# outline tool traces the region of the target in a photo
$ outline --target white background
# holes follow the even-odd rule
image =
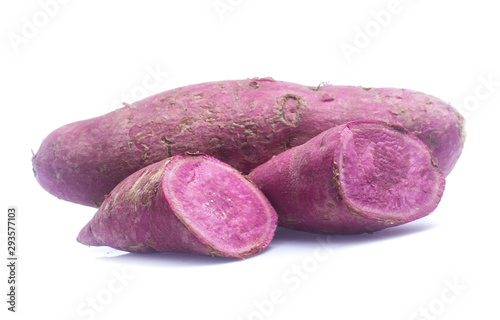
[[[330,319],[500,319],[500,265],[499,155],[498,128],[500,93],[500,21],[494,1],[369,0],[359,1],[222,0],[170,1],[31,1],[2,1],[0,7],[1,35],[0,45],[1,135],[1,250],[0,301],[1,319],[91,319]],[[447,180],[446,192],[437,210],[425,219],[370,235],[329,237],[280,229],[268,249],[253,258],[241,261],[181,254],[129,254],[105,248],[90,248],[75,242],[77,234],[96,210],[59,200],[43,190],[34,179],[31,167],[32,149],[35,153],[44,137],[56,128],[71,122],[101,115],[115,109],[121,101],[129,102],[167,89],[199,82],[267,76],[312,86],[324,82],[379,87],[401,87],[425,92],[452,103],[467,117],[467,140],[463,155]],[[7,206],[18,207],[18,313],[7,312],[6,223]]]

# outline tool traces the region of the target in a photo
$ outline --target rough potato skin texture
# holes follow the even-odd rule
[[[204,255],[240,258],[245,258],[264,250],[272,239],[277,225],[277,215],[265,196],[249,181],[232,167],[204,154],[182,154],[155,163],[132,174],[117,185],[103,203],[89,223],[82,229],[77,238],[80,243],[91,246],[108,246],[124,251],[144,253],[149,252],[187,252]],[[169,175],[179,168],[179,164],[189,167],[205,164],[209,170],[218,166],[223,168],[224,174],[229,176],[234,188],[239,188],[233,202],[239,205],[240,198],[249,197],[258,200],[257,205],[243,210],[239,206],[234,210],[230,211],[232,222],[226,219],[213,219],[212,212],[206,211],[194,218],[202,220],[207,218],[207,224],[218,223],[220,227],[216,235],[210,228],[199,230],[192,217],[192,205],[185,210],[176,209],[175,203],[186,200],[177,198],[171,193]],[[193,179],[199,179],[201,184],[217,188],[218,182],[217,177],[195,176],[186,181],[191,184]],[[199,189],[195,194],[187,194],[188,199],[201,198]],[[197,157],[197,162],[185,164],[188,158]],[[249,237],[241,242],[243,236],[239,234],[240,230]],[[224,208],[224,204],[215,198],[218,206]],[[213,238],[224,239],[214,244]],[[242,242],[245,250],[240,249]],[[199,214],[201,208],[197,208]]]
[[[335,127],[325,131],[302,145],[286,151],[254,169],[248,176],[263,192],[277,211],[280,226],[298,230],[329,234],[357,234],[377,231],[389,227],[400,225],[426,216],[436,208],[444,192],[445,180],[441,172],[435,165],[429,149],[417,138],[400,126],[389,126],[379,121],[358,121]],[[379,133],[381,138],[375,142],[365,143],[366,139],[359,139],[352,145],[359,146],[365,150],[358,155],[345,156],[355,148],[344,149],[346,137],[356,130],[367,133],[371,137]],[[408,144],[390,145],[395,139],[386,138],[386,132],[402,137]],[[366,175],[345,178],[342,173],[347,170],[354,170]],[[370,198],[376,203],[379,213],[362,204]],[[377,148],[388,144],[391,150],[385,150],[385,154],[377,154]],[[394,213],[390,210],[392,202],[396,203]],[[357,129],[362,126],[373,127],[369,132],[366,128]],[[377,165],[386,166],[381,170]],[[368,197],[371,192],[375,197]],[[355,199],[353,193],[359,195]]]
[[[402,89],[323,85],[311,87],[288,82],[276,81],[271,78],[253,78],[255,79],[225,81],[197,84],[179,88],[160,93],[96,118],[77,122],[62,127],[47,135],[33,159],[33,170],[38,181],[44,189],[61,199],[85,205],[98,207],[110,191],[123,179],[141,168],[165,158],[185,152],[201,152],[209,154],[243,172],[247,173],[273,156],[305,142],[325,130],[351,121],[366,120],[378,120],[403,126],[416,135],[431,149],[441,170],[447,175],[452,169],[461,153],[465,137],[463,117],[447,103],[423,93]]]

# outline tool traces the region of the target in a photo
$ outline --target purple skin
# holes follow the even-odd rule
[[[106,195],[124,178],[147,165],[184,152],[203,152],[229,164],[245,174],[279,153],[303,143],[327,129],[352,121],[365,120],[377,120],[400,125],[416,135],[431,149],[439,167],[446,175],[450,172],[461,154],[465,137],[463,117],[448,104],[434,97],[410,90],[387,88],[369,88],[327,85],[312,87],[265,78],[236,81],[224,81],[191,85],[160,93],[99,117],[66,125],[54,131],[45,138],[38,152],[33,158],[33,170],[40,185],[49,192],[61,199],[89,206],[99,207]]]
[[[90,222],[82,229],[77,239],[82,244],[93,246],[108,246],[121,250],[132,252],[189,252],[203,255],[231,257],[242,259],[258,253],[265,249],[272,239],[277,225],[277,214],[269,202],[258,188],[232,167],[204,154],[182,154],[156,163],[140,170],[125,179],[111,192]]]
[[[429,148],[416,137],[405,129],[395,125],[389,126],[379,121],[359,121],[329,129],[302,145],[291,149],[275,157],[255,169],[248,176],[263,192],[277,211],[280,226],[310,232],[333,234],[357,234],[377,231],[388,227],[400,225],[426,216],[436,208],[442,196],[445,185],[444,176],[435,164]]]

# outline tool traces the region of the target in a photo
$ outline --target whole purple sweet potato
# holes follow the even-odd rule
[[[410,90],[387,88],[369,88],[326,85],[312,87],[265,78],[244,80],[213,82],[187,86],[160,93],[99,117],[70,124],[55,130],[46,137],[33,159],[33,168],[37,179],[41,186],[54,195],[62,199],[90,206],[99,206],[110,191],[123,179],[137,170],[167,157],[186,152],[203,152],[211,155],[241,171],[247,173],[273,156],[303,143],[325,130],[351,121],[366,120],[378,120],[403,126],[418,137],[430,148],[441,170],[447,175],[452,169],[461,153],[464,141],[463,117],[448,104],[434,97]]]
[[[248,176],[263,192],[277,211],[280,225],[289,228],[320,233],[339,234],[355,234],[375,231],[409,222],[427,215],[435,209],[441,198],[445,184],[444,176],[435,164],[429,149],[423,142],[402,127],[375,121],[358,121],[329,129],[302,145],[291,149],[275,157],[253,170]]]
[[[262,251],[270,242],[277,226],[277,215],[270,203],[260,191],[238,171],[214,158],[201,154],[182,154],[153,164],[134,173],[117,185],[103,203],[93,218],[82,230],[77,239],[83,244],[95,246],[104,245],[130,252],[189,252],[205,255],[245,258]]]

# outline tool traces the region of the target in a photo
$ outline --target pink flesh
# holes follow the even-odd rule
[[[422,217],[434,209],[444,188],[444,180],[441,184],[442,177],[439,171],[430,160],[432,155],[421,141],[405,131],[398,130],[375,123],[355,123],[346,127],[341,134],[341,146],[339,164],[339,171],[340,191],[347,205],[356,212],[372,219],[395,221],[409,221]]]
[[[213,161],[209,162],[200,157],[193,157],[187,160],[171,163],[171,169],[163,178],[164,193],[173,211],[188,229],[196,235],[199,240],[216,250],[232,254],[236,256],[254,250],[257,244],[270,241],[267,237],[272,237],[274,233],[272,227],[276,224],[269,221],[273,218],[272,208],[265,197],[242,175],[232,168]]]

